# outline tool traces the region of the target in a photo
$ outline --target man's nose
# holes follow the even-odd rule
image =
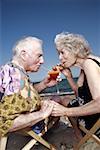
[[[44,59],[45,58],[41,57],[40,62],[42,65],[44,63]]]

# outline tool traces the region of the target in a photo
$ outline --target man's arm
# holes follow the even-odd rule
[[[43,101],[42,104],[40,111],[38,111],[30,113],[30,112],[26,114],[22,114],[14,120],[14,122],[10,130],[9,129],[10,132],[14,131],[28,127],[30,127],[37,123],[38,122],[48,117],[51,113],[53,108],[53,104],[48,102],[49,101]]]
[[[53,79],[54,80],[50,79],[50,76],[47,76],[46,78],[39,83],[35,84],[34,83],[34,88],[39,92],[40,92],[46,88],[51,87],[57,84],[57,81]]]
[[[44,81],[39,82],[41,83],[34,84],[34,88],[39,92],[40,92],[46,88],[47,88],[47,87]]]

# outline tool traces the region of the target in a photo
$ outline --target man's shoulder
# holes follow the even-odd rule
[[[0,74],[2,74],[7,73],[10,68],[11,67],[7,64],[0,66]]]
[[[0,87],[3,92],[5,92],[5,95],[10,95],[10,94],[18,92],[20,87],[20,80],[21,76],[19,70],[18,69],[13,67],[13,66],[8,65],[10,64],[6,64],[0,67]]]
[[[20,73],[18,69],[13,67],[14,66],[9,65],[9,63],[7,63],[3,65],[0,67],[0,76],[7,76],[5,77],[10,76],[17,75],[19,78],[20,74]]]
[[[8,62],[7,64],[5,64],[1,66],[0,67],[0,71],[4,70],[8,70],[8,69],[12,68],[9,64]]]

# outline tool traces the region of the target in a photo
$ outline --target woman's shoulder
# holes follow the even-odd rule
[[[97,57],[92,57],[90,58],[89,58],[85,60],[83,65],[83,69],[86,75],[88,75],[92,77],[95,77],[100,76],[100,59],[97,60]]]
[[[100,57],[92,55],[93,56],[88,57],[84,62],[84,66],[83,64],[84,67],[89,66],[87,67],[95,66],[93,67],[98,66],[100,66]]]

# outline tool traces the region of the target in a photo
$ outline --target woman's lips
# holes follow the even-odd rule
[[[62,62],[61,64],[64,68],[65,63],[66,62]]]

